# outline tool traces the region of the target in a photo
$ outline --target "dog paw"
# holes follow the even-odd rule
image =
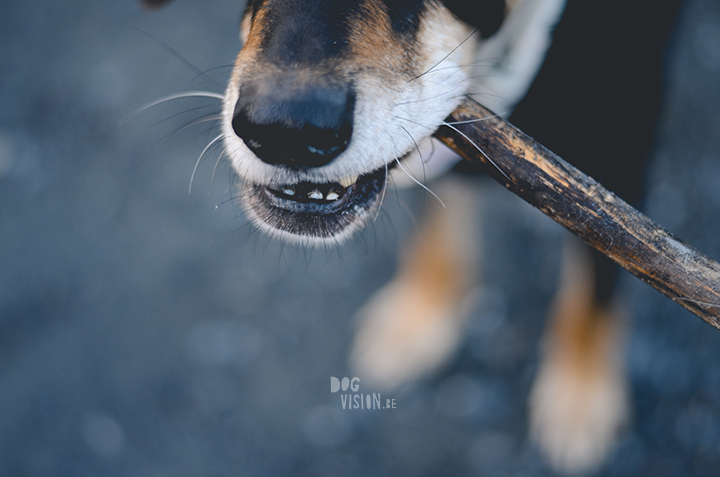
[[[606,363],[594,369],[578,369],[573,367],[574,363],[550,359],[542,368],[536,380],[530,399],[530,425],[531,435],[555,470],[565,474],[584,474],[596,471],[610,451],[620,430],[627,421],[629,415],[628,392],[620,364]]]
[[[459,343],[463,324],[458,307],[449,301],[433,299],[432,294],[423,295],[422,290],[408,283],[394,282],[379,291],[359,314],[360,325],[356,334],[349,364],[363,380],[381,389],[391,389],[431,374],[449,360]]]

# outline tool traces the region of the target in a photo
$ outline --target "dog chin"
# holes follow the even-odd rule
[[[244,183],[243,207],[256,225],[263,231],[286,241],[306,246],[323,246],[341,244],[378,212],[386,186],[389,167],[386,166],[363,175],[325,183],[301,182],[294,184],[275,184],[265,185],[249,182]]]

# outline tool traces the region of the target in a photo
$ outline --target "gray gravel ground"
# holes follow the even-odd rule
[[[396,410],[342,412],[338,396],[328,391],[329,376],[345,377],[355,310],[392,275],[398,243],[412,231],[424,197],[417,191],[387,201],[386,212],[362,236],[338,250],[313,252],[284,247],[251,231],[233,199],[236,190],[228,168],[213,151],[199,166],[191,194],[187,189],[198,154],[217,133],[209,122],[182,129],[185,124],[220,109],[213,100],[183,100],[151,109],[123,123],[141,105],[171,93],[200,89],[221,91],[237,48],[238,1],[177,2],[159,14],[143,14],[133,1],[3,1],[0,6],[0,476],[12,476],[449,475],[548,475],[537,450],[526,438],[526,397],[537,363],[537,339],[556,280],[560,228],[498,186],[486,186],[485,281],[471,304],[467,338],[456,359],[436,378],[395,392]],[[635,399],[633,421],[602,475],[720,475],[720,333],[631,277],[626,276],[622,288],[635,312],[628,359]],[[651,173],[646,211],[664,226],[718,260],[720,251],[720,4],[716,0],[687,0],[669,59],[667,102]],[[201,76],[185,63],[208,73]]]

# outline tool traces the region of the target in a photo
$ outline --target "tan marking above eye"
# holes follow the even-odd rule
[[[243,42],[243,50],[249,50],[259,48],[262,38],[262,34],[266,21],[266,17],[267,13],[266,8],[261,7],[255,12],[254,17],[252,12],[248,11],[241,20],[241,38]]]
[[[401,41],[397,36],[393,35],[389,17],[384,3],[378,0],[367,0],[362,4],[360,12],[351,19],[349,38],[352,66],[362,68],[369,68],[382,71],[387,74],[401,74],[405,76],[412,75],[413,69],[413,50],[412,46]]]

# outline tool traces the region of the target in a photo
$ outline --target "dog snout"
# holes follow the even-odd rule
[[[296,169],[320,167],[329,163],[349,146],[353,129],[353,115],[355,104],[355,92],[347,85],[318,85],[295,87],[280,84],[270,86],[266,84],[251,84],[241,88],[234,112],[232,123],[233,130],[256,156],[268,164],[287,166]]]

